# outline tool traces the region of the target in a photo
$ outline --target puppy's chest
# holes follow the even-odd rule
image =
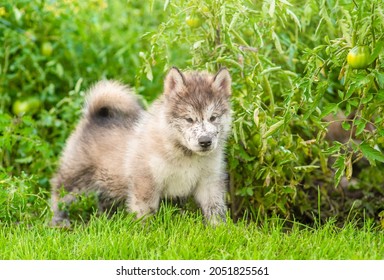
[[[159,188],[161,188],[163,196],[168,197],[182,197],[190,195],[194,190],[203,175],[203,169],[201,165],[197,162],[183,162],[176,164],[163,163],[157,166],[154,170],[154,174],[155,180]]]

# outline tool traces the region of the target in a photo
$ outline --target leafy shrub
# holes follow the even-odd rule
[[[229,171],[231,176],[230,197],[232,214],[235,218],[242,216],[244,211],[252,212],[255,216],[273,213],[307,222],[336,215],[344,219],[353,212],[376,217],[383,206],[382,149],[383,123],[381,113],[383,106],[382,61],[381,52],[384,22],[381,16],[383,9],[381,1],[362,1],[358,4],[347,1],[295,1],[294,5],[286,1],[183,1],[176,3],[166,1],[165,9],[170,17],[152,37],[152,49],[149,55],[169,66],[173,58],[166,53],[176,45],[189,50],[188,66],[192,68],[208,69],[214,71],[223,66],[229,67],[233,78],[233,107],[234,111],[233,136],[229,143],[228,151]],[[368,45],[372,52],[371,63],[367,69],[354,70],[345,63],[348,50],[358,44]],[[344,130],[339,134],[348,133],[349,137],[346,142],[325,142],[328,124],[340,121]],[[347,116],[354,111],[354,116],[352,120],[336,119],[328,123],[323,117],[342,111]],[[364,164],[363,157],[369,161],[370,165]],[[374,129],[366,129],[368,125]]]
[[[21,0],[0,4],[0,81],[0,172],[6,179],[1,186],[9,196],[18,181],[22,182],[21,171],[33,177],[31,188],[15,188],[27,195],[38,192],[40,187],[44,190],[49,190],[49,180],[56,167],[57,158],[61,151],[65,141],[75,126],[81,112],[84,90],[99,79],[106,78],[114,78],[132,85],[149,100],[153,99],[162,86],[142,78],[140,72],[143,61],[138,53],[149,49],[149,43],[141,38],[144,33],[156,27],[163,15],[159,13],[149,18],[143,16],[150,13],[151,7],[144,3],[123,3],[119,1],[111,1],[95,0],[83,2],[75,1],[25,1]],[[35,107],[28,103],[31,98],[40,102]],[[154,73],[155,80],[161,80],[161,75]],[[47,198],[47,192],[42,192],[42,197]],[[10,211],[10,216],[6,220],[13,219]]]
[[[37,186],[39,185],[36,179],[33,175],[28,175],[23,172],[18,176],[10,177],[3,173],[0,173],[0,222],[9,223],[17,222],[28,223],[32,222],[37,218],[45,218],[50,211],[50,210],[46,196],[46,190]]]

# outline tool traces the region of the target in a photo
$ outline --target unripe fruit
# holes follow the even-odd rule
[[[350,50],[347,56],[347,62],[350,67],[357,69],[364,69],[368,67],[369,63],[370,55],[370,51],[368,46],[356,46]]]

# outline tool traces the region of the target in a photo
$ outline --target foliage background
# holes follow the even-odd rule
[[[102,78],[118,79],[129,84],[149,103],[161,93],[164,74],[173,64],[182,69],[205,69],[213,72],[223,65],[230,70],[233,80],[233,133],[227,149],[230,180],[228,198],[232,216],[235,220],[244,216],[254,220],[273,215],[308,223],[336,216],[340,222],[354,218],[372,218],[378,221],[383,216],[384,204],[384,136],[383,119],[384,81],[382,45],[384,34],[384,6],[382,1],[312,0],[273,0],[257,1],[245,0],[135,1],[93,0],[87,1],[19,0],[0,3],[0,206],[0,222],[26,222],[49,217],[49,178],[55,170],[61,150],[80,115],[84,91],[93,83]],[[347,53],[354,45],[367,45],[372,50],[368,69],[351,69],[346,62]],[[327,129],[331,123],[339,127],[338,135],[348,135],[328,141]],[[14,103],[25,101],[29,104],[23,115],[19,113]],[[340,112],[346,116],[354,114],[347,122]]]

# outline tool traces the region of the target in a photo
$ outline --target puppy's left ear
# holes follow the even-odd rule
[[[213,88],[223,94],[225,94],[228,98],[231,94],[231,77],[228,70],[224,67],[220,69],[214,77],[212,85]]]

